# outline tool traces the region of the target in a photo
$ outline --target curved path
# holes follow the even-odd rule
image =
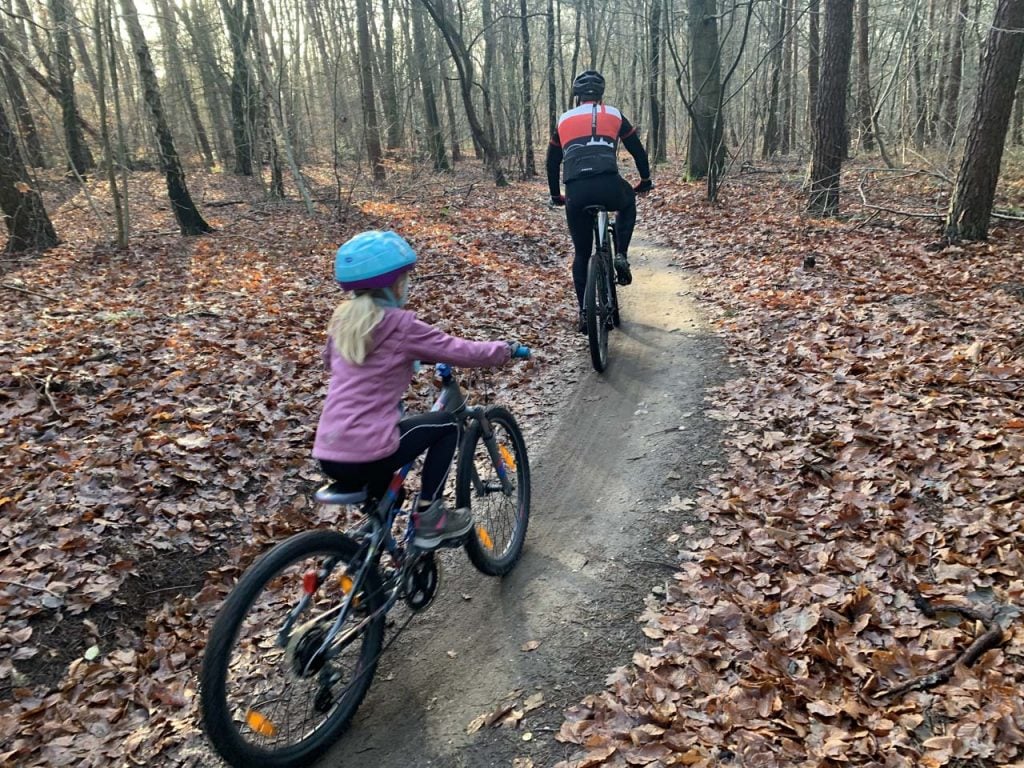
[[[686,512],[661,510],[673,495],[688,497],[717,461],[718,434],[714,423],[703,418],[703,391],[725,378],[725,366],[718,343],[702,328],[683,275],[668,264],[674,252],[639,241],[633,246],[634,285],[621,290],[624,324],[611,338],[610,365],[604,375],[583,369],[562,419],[555,426],[541,455],[531,455],[533,486],[531,520],[525,553],[518,567],[502,581],[479,576],[459,550],[444,553],[441,591],[434,605],[414,619],[384,657],[374,683],[350,731],[318,764],[330,768],[480,768],[484,766],[551,766],[573,750],[553,740],[565,708],[604,686],[604,677],[646,642],[635,620],[650,589],[670,576],[675,549],[665,538],[684,524]],[[473,718],[540,693],[544,703],[526,714],[516,728],[493,726],[466,733]],[[587,355],[585,340],[580,336],[580,355]]]

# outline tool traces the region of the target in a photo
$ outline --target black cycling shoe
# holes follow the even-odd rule
[[[614,266],[618,285],[625,286],[631,284],[632,278],[630,267],[627,257],[622,254],[616,254]]]
[[[588,334],[587,324],[587,320],[585,311],[581,310],[579,314],[578,329],[579,333],[584,334]]]

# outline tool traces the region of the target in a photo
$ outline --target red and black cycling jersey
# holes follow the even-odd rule
[[[551,138],[546,162],[551,195],[559,195],[558,166],[564,164],[563,181],[567,183],[594,176],[617,173],[617,149],[620,140],[634,158],[642,178],[648,178],[650,174],[648,159],[635,129],[617,108],[596,102],[586,102],[566,112],[559,118],[557,129]]]

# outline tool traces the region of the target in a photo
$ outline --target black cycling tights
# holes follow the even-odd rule
[[[588,264],[593,246],[592,216],[584,210],[587,205],[602,205],[610,211],[617,211],[615,233],[618,252],[627,254],[636,220],[636,195],[629,183],[615,173],[581,179],[566,184],[566,217],[574,247],[574,258],[572,269],[574,284],[580,308],[582,311]]]
[[[343,492],[356,492],[366,487],[371,497],[377,499],[382,498],[395,471],[426,451],[422,475],[421,501],[432,501],[441,496],[458,442],[459,429],[455,418],[447,412],[432,412],[404,418],[399,422],[400,438],[399,448],[389,456],[368,463],[344,463],[320,460],[323,471],[333,480],[339,483]]]

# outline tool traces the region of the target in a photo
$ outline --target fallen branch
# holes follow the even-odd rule
[[[230,201],[221,201],[207,202],[203,204],[205,207],[212,208],[246,204],[250,201],[244,200],[232,200]]]
[[[871,210],[888,213],[895,215],[917,218],[942,221],[945,216],[941,214],[907,211],[875,205],[868,202],[863,187],[863,178],[857,188],[861,198],[863,206]]]
[[[934,605],[915,590],[914,603],[927,617],[933,618],[940,613],[955,613],[968,619],[982,623],[986,630],[955,658],[931,673],[915,677],[884,691],[874,694],[873,698],[891,700],[911,691],[932,689],[948,681],[953,675],[959,664],[969,668],[987,651],[1000,645],[1004,636],[1004,630],[999,621],[1002,616],[1000,611],[983,611],[967,606],[944,604]]]
[[[60,298],[44,293],[35,291],[4,282],[5,283],[0,283],[0,286],[15,291],[44,298],[56,302],[60,301]]]

